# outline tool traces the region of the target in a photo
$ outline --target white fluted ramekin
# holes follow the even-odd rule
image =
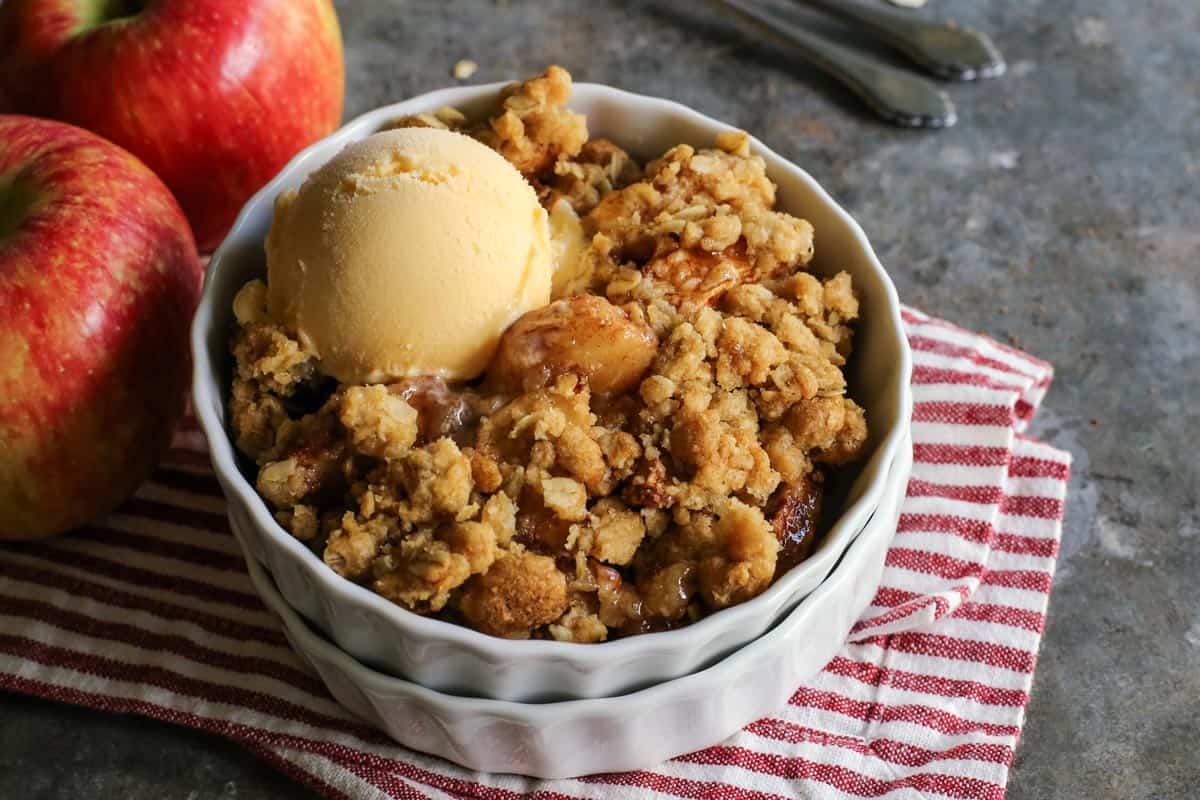
[[[911,464],[911,443],[903,442],[890,471],[892,478],[872,519],[846,551],[831,575],[771,630],[706,669],[623,696],[540,704],[532,704],[446,695],[366,668],[309,627],[281,596],[274,583],[252,557],[247,557],[252,578],[265,603],[282,618],[292,647],[312,665],[337,701],[405,746],[442,757],[473,770],[557,778],[649,768],[671,758],[717,744],[751,722],[778,711],[799,685],[818,673],[841,648],[851,628],[876,591],[898,517]]]
[[[410,612],[333,573],[310,550],[279,526],[254,488],[252,476],[242,471],[225,423],[231,369],[228,343],[233,329],[232,299],[245,280],[265,276],[264,238],[271,224],[274,197],[284,188],[294,188],[348,143],[364,138],[397,117],[452,105],[472,114],[484,114],[502,85],[445,89],[367,113],[296,156],[276,178],[250,200],[212,259],[192,333],[195,411],[210,444],[214,468],[250,553],[269,568],[287,602],[349,653],[369,665],[433,689],[505,700],[544,700],[611,696],[695,672],[758,637],[822,582],[873,513],[888,486],[888,469],[908,430],[911,401],[909,385],[911,363],[895,289],[858,224],[807,173],[754,140],[751,148],[765,159],[769,176],[779,185],[779,207],[813,222],[816,233],[815,273],[850,272],[861,299],[862,316],[849,375],[852,395],[865,407],[871,431],[870,450],[842,514],[811,557],[780,578],[762,595],[676,630],[587,645],[546,641],[508,641]],[[594,84],[577,84],[570,106],[587,115],[591,134],[609,137],[642,159],[652,157],[681,142],[711,147],[717,133],[731,127],[678,104]]]

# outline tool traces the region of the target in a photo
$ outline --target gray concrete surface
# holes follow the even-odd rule
[[[932,0],[930,7],[991,32],[1012,66],[1000,81],[949,87],[962,115],[959,127],[940,133],[909,132],[878,125],[842,91],[749,38],[727,35],[708,4],[688,2],[415,2],[347,0],[337,3],[344,29],[348,67],[347,115],[453,82],[449,68],[460,57],[478,61],[477,82],[521,76],[556,61],[586,79],[673,98],[746,128],[817,176],[862,222],[907,302],[1023,347],[1054,362],[1059,374],[1033,432],[1075,453],[1076,462],[1061,562],[1025,734],[1014,764],[1009,794],[1012,800],[1186,798],[1200,797],[1200,760],[1193,750],[1200,727],[1200,515],[1196,443],[1200,433],[1200,128],[1200,4],[1193,0],[1007,0]],[[160,724],[0,696],[0,798],[263,798],[306,794],[230,744]]]

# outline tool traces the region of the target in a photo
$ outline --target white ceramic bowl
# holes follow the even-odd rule
[[[841,516],[812,555],[758,597],[677,630],[588,645],[543,641],[508,641],[412,613],[331,572],[320,559],[278,525],[239,464],[224,422],[231,370],[228,344],[233,325],[231,300],[246,280],[265,275],[264,238],[271,224],[273,199],[283,188],[298,187],[308,174],[350,142],[366,137],[396,117],[452,104],[470,114],[484,114],[502,85],[445,89],[365,114],[303,152],[248,203],[210,263],[204,294],[193,326],[194,408],[210,444],[213,463],[233,515],[241,515],[245,545],[273,574],[286,601],[362,662],[434,689],[511,700],[543,700],[616,695],[694,672],[759,636],[823,580],[877,507],[888,483],[887,470],[908,430],[911,361],[894,286],[875,256],[862,230],[807,173],[754,140],[752,149],[766,160],[768,173],[779,186],[779,206],[812,222],[816,231],[815,272],[850,271],[862,300],[862,317],[849,374],[853,394],[866,409],[872,434],[869,453]],[[571,106],[587,115],[592,135],[608,136],[641,158],[652,157],[681,142],[710,147],[717,133],[731,127],[672,102],[590,84],[576,85]]]
[[[264,602],[282,619],[292,647],[312,665],[338,702],[409,748],[437,755],[474,770],[555,778],[647,768],[673,757],[715,745],[746,725],[780,709],[798,686],[819,672],[841,648],[851,628],[874,596],[894,531],[911,466],[911,443],[905,440],[891,467],[889,484],[872,519],[846,551],[831,575],[770,631],[707,669],[623,696],[539,704],[451,696],[368,669],[311,629],[283,598],[271,578],[250,555],[246,555],[251,577]]]

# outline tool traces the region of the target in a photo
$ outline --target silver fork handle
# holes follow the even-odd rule
[[[804,3],[855,24],[877,39],[901,52],[911,60],[940,78],[951,80],[973,80],[998,76],[1005,71],[1004,59],[989,37],[975,29],[945,20],[933,21],[922,19],[911,14],[856,0],[799,0]]]
[[[955,124],[957,118],[954,106],[946,94],[929,81],[879,62],[810,32],[795,23],[748,0],[716,0],[722,5],[757,25],[767,34],[780,41],[803,58],[846,86],[858,96],[878,115],[889,122],[907,127],[942,128]]]

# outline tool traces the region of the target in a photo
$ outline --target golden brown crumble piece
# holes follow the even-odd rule
[[[750,147],[750,137],[745,131],[737,130],[728,130],[717,134],[715,141],[717,148],[732,155],[743,158],[749,158],[751,154]]]
[[[764,449],[768,456],[772,468],[778,472],[782,482],[788,483],[800,480],[812,472],[813,464],[806,450],[801,447],[787,428],[780,424],[771,424],[764,428],[762,438]]]
[[[664,347],[659,349],[650,378],[660,377],[669,380],[671,386],[678,387],[690,381],[710,382],[712,375],[712,368],[707,362],[708,356],[706,344],[702,336],[690,323],[684,322],[675,327]]]
[[[524,174],[535,177],[552,174],[556,164],[561,158],[572,158],[578,154],[588,138],[585,118],[565,107],[571,92],[572,81],[570,74],[560,67],[552,66],[541,75],[522,82],[509,85],[501,92],[501,111],[484,125],[473,130],[472,134],[482,142],[496,150]]]
[[[593,437],[597,429],[587,430],[578,425],[567,424],[555,443],[555,463],[559,469],[586,487],[587,491],[593,495],[604,494],[610,473],[601,444]]]
[[[340,526],[332,532],[326,545],[323,556],[324,562],[338,574],[352,580],[359,580],[368,574],[390,532],[387,523],[381,519],[373,519],[361,524],[352,513],[347,512],[342,515]]]
[[[472,561],[465,553],[456,551],[450,543],[437,538],[431,529],[419,529],[387,549],[373,565],[375,577],[372,587],[378,594],[419,614],[440,611],[449,601],[452,591],[462,585],[472,574]]]
[[[767,587],[774,575],[779,542],[760,510],[732,498],[713,528],[716,552],[701,561],[699,569],[699,585],[707,603],[713,608],[723,608],[743,601],[758,594]]]
[[[496,492],[503,485],[503,473],[498,462],[491,456],[475,448],[469,448],[463,451],[470,463],[472,480],[479,491],[485,493]]]
[[[317,367],[315,359],[277,326],[271,323],[254,322],[241,326],[234,340],[233,346],[238,380],[257,382],[261,387],[282,397],[289,397],[304,384],[317,376]]]
[[[589,407],[590,393],[576,376],[567,374],[558,378],[549,387],[528,392],[520,395],[480,421],[476,444],[478,448],[492,457],[521,466],[530,463],[531,456],[554,458],[556,454],[553,445],[571,425],[589,431],[596,420]]]
[[[746,386],[757,386],[766,382],[774,368],[785,361],[788,355],[784,345],[767,329],[751,321],[734,317],[730,317],[724,320],[718,342],[718,358],[716,366],[716,380],[718,385],[725,389],[730,390]]]
[[[405,455],[416,441],[418,430],[418,412],[399,396],[392,394],[384,386],[374,385],[370,386],[356,386],[348,388],[342,396],[338,413],[338,419],[347,431],[351,444],[355,451],[363,455],[383,459],[396,459]]]
[[[275,514],[276,520],[299,540],[307,542],[316,539],[320,531],[320,521],[317,515],[315,507],[310,505],[296,505],[289,511],[280,511]]]
[[[516,507],[508,495],[502,492],[498,492],[490,497],[483,506],[480,518],[481,522],[491,527],[495,535],[498,546],[507,547],[516,532]]]
[[[587,514],[587,492],[584,486],[571,478],[559,477],[541,479],[543,504],[560,519],[569,522],[576,522],[585,518]]]
[[[590,513],[591,543],[589,553],[595,558],[609,564],[621,566],[630,564],[646,533],[646,525],[640,514],[625,507],[622,502],[614,498],[606,498],[597,502]]]
[[[618,482],[623,481],[631,475],[642,450],[636,438],[626,431],[601,428],[598,432],[597,441],[612,480]],[[589,488],[595,494],[599,494],[603,491],[594,489],[589,482]]]
[[[558,620],[567,609],[566,579],[551,557],[529,552],[511,552],[506,556],[497,560],[487,572],[474,578],[465,588],[460,601],[460,609],[466,619],[482,631],[507,638],[529,638],[534,629]]]
[[[288,418],[284,405],[279,397],[263,391],[256,382],[238,378],[233,381],[229,406],[232,427],[235,432],[235,444],[241,452],[256,460],[271,450],[274,446],[277,431]]]
[[[420,113],[399,118],[383,128],[383,130],[405,128],[428,128],[457,131],[462,129],[466,123],[466,117],[457,109],[444,105],[433,112]]]
[[[405,523],[416,524],[427,522],[439,515],[455,517],[467,507],[473,485],[470,461],[451,439],[443,438],[423,447],[412,449],[405,459],[391,463],[391,477],[405,488],[407,499],[399,513]]]
[[[590,212],[604,196],[616,189],[621,189],[641,179],[642,169],[627,152],[608,139],[598,138],[588,140],[574,159],[560,159],[555,165],[553,177],[549,179],[543,203],[549,207],[557,197],[565,197],[577,214],[584,215]]]
[[[859,457],[866,441],[867,431],[864,411],[851,399],[838,396],[828,397],[819,397],[796,403],[785,416],[784,423],[795,439],[798,446],[813,452],[814,461],[835,464],[844,463]]]
[[[841,320],[849,321],[858,318],[859,304],[853,292],[849,273],[841,272],[822,284],[822,296],[824,305],[827,311],[838,315]]]
[[[317,446],[297,450],[278,460],[268,462],[262,465],[256,483],[257,491],[276,509],[285,509],[335,493],[343,484],[341,465],[343,451],[340,446],[331,448]]]
[[[452,524],[441,534],[441,538],[445,541],[452,551],[463,556],[467,561],[471,574],[481,574],[487,571],[497,556],[497,538],[495,530],[491,525],[481,522],[467,521]]]
[[[608,633],[608,628],[591,606],[597,604],[586,595],[579,595],[571,598],[569,609],[558,621],[548,626],[548,632],[554,640],[581,643],[593,643],[606,641]]]

